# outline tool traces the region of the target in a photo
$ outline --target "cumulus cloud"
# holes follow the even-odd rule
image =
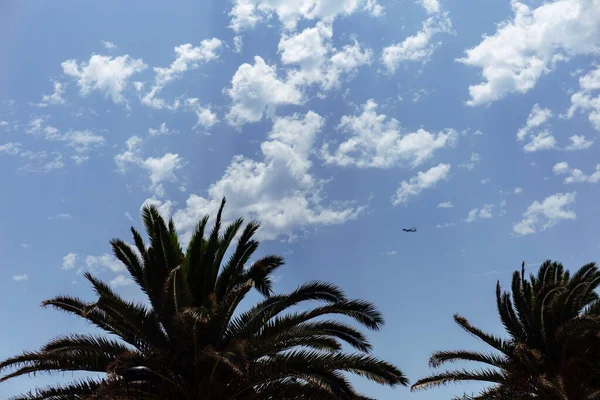
[[[595,142],[592,140],[588,140],[584,137],[586,136],[578,135],[574,135],[569,138],[571,142],[572,143],[568,146],[566,148],[567,151],[573,151],[589,149],[593,144]]]
[[[513,233],[518,236],[522,236],[546,230],[551,227],[562,221],[576,219],[576,213],[569,208],[575,203],[576,197],[576,192],[569,193],[557,193],[548,197],[541,202],[535,201],[529,206],[523,215],[522,220],[513,225]]]
[[[240,126],[246,123],[260,121],[265,111],[272,113],[276,106],[288,104],[300,104],[302,100],[302,92],[292,83],[286,82],[278,78],[275,66],[268,66],[260,56],[254,56],[254,65],[245,63],[240,66],[232,79],[232,86],[225,91],[231,98],[233,103],[229,112],[226,117],[230,125]]]
[[[125,267],[118,259],[113,256],[109,254],[104,254],[99,256],[91,255],[87,255],[85,258],[85,264],[88,270],[93,273],[97,273],[103,270],[109,270],[115,273],[121,273],[126,271]]]
[[[35,173],[47,173],[53,170],[63,168],[64,164],[62,154],[55,152],[49,153],[45,151],[39,151],[35,152],[23,149],[21,143],[17,142],[10,142],[0,145],[0,153],[4,153],[13,156],[17,156],[26,162],[22,167],[18,168],[23,171]]]
[[[438,203],[437,208],[453,208],[454,206],[452,202],[448,201],[446,202]]]
[[[0,145],[0,153],[4,153],[10,155],[14,155],[12,156],[19,154],[22,150],[22,144],[19,142],[9,142],[2,145]]]
[[[396,193],[392,198],[392,205],[406,204],[412,197],[418,196],[423,190],[433,188],[441,181],[445,181],[449,179],[451,166],[448,164],[441,164],[432,168],[425,172],[420,172],[409,180],[401,182],[401,183]]]
[[[360,10],[364,10],[376,16],[383,14],[383,9],[376,0],[252,0],[234,0],[234,5],[230,13],[231,19],[230,27],[236,32],[251,29],[275,13],[286,30],[294,30],[299,19],[314,20],[331,20],[340,15],[349,15]]]
[[[13,275],[13,281],[17,282],[26,281],[30,278],[28,276],[27,274],[24,274],[20,275]]]
[[[578,111],[585,111],[589,112],[589,121],[596,130],[600,131],[600,65],[594,70],[590,71],[583,76],[579,78],[580,90],[571,96],[571,107],[569,108],[567,116],[570,118]]]
[[[120,274],[109,282],[110,286],[117,288],[118,287],[122,287],[131,285],[134,283],[133,279],[123,274]]]
[[[197,122],[194,126],[194,128],[201,127],[206,128],[204,129],[209,129],[215,125],[219,122],[219,120],[216,113],[211,110],[210,107],[198,107],[195,111],[197,118]]]
[[[81,95],[84,96],[88,95],[91,91],[96,90],[103,92],[105,96],[111,98],[114,103],[124,103],[123,91],[127,88],[129,79],[134,75],[146,69],[147,65],[140,59],[134,59],[126,55],[113,58],[109,56],[98,55],[93,54],[88,62],[79,62],[73,59],[65,61],[61,64],[64,74],[76,79]]]
[[[136,136],[131,136],[125,143],[125,150],[114,157],[118,172],[125,174],[129,165],[135,165],[144,169],[148,172],[149,178],[151,182],[150,189],[155,191],[157,195],[164,196],[164,189],[161,183],[168,182],[177,182],[177,178],[175,172],[183,168],[185,164],[182,158],[178,154],[168,153],[159,158],[149,157],[145,159],[142,157],[140,145],[142,143],[142,139]]]
[[[168,67],[154,67],[155,77],[155,81],[154,85],[151,89],[142,99],[142,103],[153,108],[159,109],[163,108],[176,109],[181,105],[177,99],[171,106],[165,100],[157,97],[158,93],[170,82],[178,78],[189,69],[196,69],[202,64],[215,60],[219,58],[219,51],[222,46],[222,41],[216,38],[208,39],[202,41],[199,46],[195,47],[190,44],[177,45],[174,49],[176,57],[172,64]]]
[[[106,49],[111,50],[119,48],[113,42],[107,41],[101,41],[101,42]]]
[[[481,208],[475,208],[469,211],[467,218],[465,220],[466,223],[471,223],[476,221],[479,219],[491,219],[493,216],[492,211],[494,206],[490,204],[486,204]]]
[[[517,194],[515,195],[522,193],[523,189],[520,187],[516,187],[514,190],[514,194]]]
[[[355,41],[353,45],[343,46],[341,50],[335,49],[331,43],[333,32],[331,22],[318,22],[315,27],[308,28],[297,34],[283,34],[278,46],[282,63],[287,66],[297,66],[298,68],[288,72],[288,82],[298,87],[314,84],[320,85],[322,89],[326,91],[339,86],[342,75],[354,76],[360,66],[371,64],[372,54],[371,49],[364,49]]]
[[[551,135],[548,131],[543,131],[538,134],[530,136],[530,142],[526,144],[522,149],[526,152],[534,152],[544,150],[548,150],[553,149],[557,147],[557,143],[555,137]]]
[[[65,270],[69,270],[75,268],[77,263],[77,254],[72,252],[69,253],[63,257],[62,265],[61,269]]]
[[[550,109],[541,107],[536,103],[533,107],[529,115],[525,125],[517,131],[517,141],[522,141],[533,132],[530,132],[546,123],[549,119],[553,117],[553,113]]]
[[[556,63],[578,55],[597,54],[600,43],[600,5],[598,0],[561,0],[543,3],[533,10],[523,2],[512,0],[511,4],[514,14],[514,19],[505,21],[499,24],[495,34],[484,37],[481,43],[466,51],[466,56],[458,61],[470,66],[481,68],[484,82],[469,87],[471,99],[466,103],[473,106],[492,102],[512,93],[525,93],[534,87],[540,77],[550,72]]]
[[[551,109],[539,107],[541,106],[536,103],[533,107],[524,126],[519,129],[517,133],[517,141],[523,141],[527,138],[530,141],[523,146],[523,150],[526,152],[532,152],[553,149],[557,147],[556,139],[552,135],[549,130],[549,126],[546,126],[544,130],[539,130],[542,126],[547,125],[547,123],[553,116]]]
[[[435,14],[439,12],[440,12],[440,5],[438,1],[439,0],[417,0],[417,4],[418,3],[425,9],[428,14]]]
[[[443,224],[437,224],[436,227],[438,229],[444,229],[449,228],[457,225],[455,224],[457,223],[445,223]]]
[[[477,164],[478,164],[481,159],[480,155],[478,153],[474,152],[470,155],[469,161],[467,163],[463,163],[458,166],[461,168],[465,168],[469,170],[473,170]]]
[[[178,131],[174,130],[170,130],[167,126],[166,122],[164,122],[157,128],[149,128],[148,132],[150,136],[167,135],[178,133]]]
[[[421,30],[414,35],[408,37],[401,42],[384,48],[381,57],[382,62],[389,72],[394,73],[401,64],[407,62],[427,62],[440,44],[439,42],[432,42],[434,36],[440,33],[453,33],[452,24],[447,13],[442,13],[429,17],[423,24]],[[423,0],[426,2],[431,3],[431,1]]]
[[[371,99],[364,104],[362,114],[355,116],[343,116],[337,129],[350,137],[338,145],[336,150],[331,151],[332,143],[325,143],[321,150],[321,155],[326,163],[342,166],[356,166],[362,168],[372,167],[379,168],[387,168],[402,164],[408,164],[414,167],[431,158],[435,152],[443,148],[453,145],[457,134],[452,129],[437,133],[431,133],[422,129],[409,133],[402,133],[399,122],[395,119],[388,119],[386,115],[377,113],[377,103]]]
[[[553,168],[553,173],[556,175],[567,175],[564,180],[564,184],[577,183],[581,183],[585,182],[592,183],[597,183],[600,179],[600,164],[596,164],[595,171],[591,175],[587,175],[579,169],[575,168],[570,168],[567,162],[560,162],[555,164]]]
[[[42,136],[45,140],[59,142],[64,142],[67,146],[72,148],[78,153],[83,153],[102,146],[105,144],[105,138],[89,130],[72,130],[62,134],[59,129],[46,123],[48,117],[38,117],[29,122],[25,131],[28,134]]]
[[[185,208],[176,211],[173,216],[176,225],[187,238],[197,222],[205,215],[215,215],[223,196],[229,200],[224,218],[231,220],[238,216],[243,216],[259,220],[263,227],[260,232],[262,239],[274,239],[280,237],[291,239],[301,230],[316,226],[339,224],[357,217],[365,208],[343,203],[324,205],[322,187],[324,183],[311,174],[312,163],[309,158],[317,135],[324,125],[324,119],[315,113],[310,111],[304,115],[295,114],[291,116],[274,118],[273,126],[266,141],[261,144],[263,159],[258,161],[239,155],[234,157],[221,178],[209,187],[208,195],[204,197],[194,194],[187,199]],[[165,204],[154,199],[152,204],[159,205]]]
[[[42,101],[37,106],[45,107],[49,105],[58,105],[63,104],[67,101],[62,97],[65,91],[63,83],[57,81],[53,81],[53,88],[54,90],[52,94],[42,96]]]

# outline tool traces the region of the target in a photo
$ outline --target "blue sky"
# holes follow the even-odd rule
[[[80,275],[88,269],[131,298],[142,298],[110,254],[109,238],[127,238],[130,224],[140,229],[139,210],[148,201],[175,219],[184,238],[201,215],[214,213],[222,196],[229,198],[226,219],[243,216],[263,222],[261,252],[283,254],[288,262],[278,278],[277,290],[286,291],[307,280],[330,280],[351,294],[377,303],[388,321],[383,331],[371,335],[376,354],[399,365],[412,381],[428,374],[428,355],[439,348],[483,348],[453,324],[452,315],[458,312],[488,331],[502,332],[494,311],[494,282],[509,283],[510,274],[524,259],[532,271],[543,259],[558,259],[572,269],[597,258],[598,205],[600,106],[600,0],[511,1],[403,0],[277,0],[103,2],[10,0],[0,3],[0,168],[2,181],[0,239],[0,359],[37,346],[59,333],[90,330],[80,320],[38,307],[42,300],[64,293],[90,298],[91,292]],[[474,390],[479,386],[455,386],[418,393],[382,388],[357,380],[357,386],[375,398],[435,399]],[[54,381],[55,377],[16,380],[0,386],[1,398]],[[401,228],[416,226],[418,234],[402,234]]]

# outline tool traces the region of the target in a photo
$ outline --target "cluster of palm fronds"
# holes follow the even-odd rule
[[[349,325],[330,318],[337,315],[348,316],[360,325],[376,331],[383,325],[382,316],[371,303],[348,299],[337,286],[320,282],[307,283],[288,294],[272,295],[272,273],[284,263],[281,257],[267,256],[248,264],[259,243],[253,237],[259,227],[257,223],[244,224],[240,218],[221,232],[223,201],[213,228],[208,232],[208,216],[200,221],[184,253],[172,222],[166,223],[154,207],[144,207],[143,218],[149,241],[148,247],[138,232],[132,228],[134,247],[118,239],[111,242],[116,257],[125,264],[132,278],[147,296],[148,306],[126,301],[100,280],[86,274],[98,297],[93,303],[62,295],[43,303],[85,319],[109,335],[70,335],[52,340],[36,352],[27,352],[0,363],[0,371],[10,371],[0,381],[23,375],[44,372],[83,371],[105,373],[105,378],[83,380],[36,390],[16,398],[29,400],[126,399],[128,386],[122,376],[133,366],[144,366],[152,370],[151,398],[168,400],[229,399],[367,399],[354,390],[344,373],[357,374],[379,383],[394,386],[407,384],[407,380],[396,367],[370,355],[371,345],[362,333]],[[254,288],[266,298],[244,312],[236,312],[240,303]],[[295,312],[289,309],[308,302],[319,302],[318,306]],[[356,349],[355,354],[341,351],[344,343]],[[237,246],[230,250],[231,244],[237,237]]]
[[[573,276],[559,263],[547,261],[540,268],[537,275],[526,279],[523,265],[521,272],[515,271],[512,281],[511,293],[503,292],[498,283],[496,293],[498,314],[510,339],[505,340],[486,333],[473,326],[463,317],[456,315],[455,320],[463,329],[483,341],[494,349],[494,353],[486,353],[467,351],[440,351],[433,354],[430,360],[431,367],[439,367],[449,362],[470,361],[488,365],[485,369],[475,371],[461,370],[451,370],[419,380],[412,387],[413,391],[454,382],[467,381],[489,382],[496,384],[476,396],[464,396],[463,399],[533,399],[556,400],[585,400],[600,399],[600,301],[596,290],[600,282],[600,272],[595,264],[584,265]]]

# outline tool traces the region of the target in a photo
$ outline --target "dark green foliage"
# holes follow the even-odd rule
[[[242,229],[243,222],[240,218],[221,232],[223,201],[213,228],[209,230],[207,217],[201,220],[192,235],[186,250],[182,250],[172,221],[165,222],[155,207],[145,207],[142,213],[149,244],[145,244],[141,235],[132,228],[134,247],[117,238],[111,241],[115,256],[126,266],[133,280],[148,297],[149,306],[126,301],[104,283],[89,274],[84,275],[98,296],[93,303],[63,295],[47,301],[43,305],[78,315],[103,331],[108,335],[71,335],[53,339],[36,352],[28,352],[1,362],[0,371],[6,372],[0,382],[18,376],[45,372],[84,371],[106,373],[104,380],[88,380],[38,390],[16,398],[47,400],[88,399],[125,399],[123,376],[128,367],[143,365],[154,371],[153,398],[169,400],[274,399],[367,399],[356,393],[344,373],[355,374],[384,385],[407,385],[407,380],[396,367],[369,355],[371,346],[363,334],[351,326],[333,319],[337,315],[345,316],[368,329],[377,330],[383,325],[383,318],[373,305],[363,301],[347,299],[340,289],[330,283],[310,282],[287,294],[272,294],[272,275],[283,263],[283,259],[272,254],[247,265],[259,244],[253,237],[260,225],[251,222]],[[245,312],[236,313],[239,304],[253,288],[266,298]],[[291,307],[317,301],[317,306],[292,313]],[[350,354],[342,351],[343,343],[353,347],[358,353]],[[231,250],[231,245],[237,237],[237,245]]]
[[[573,276],[559,263],[547,261],[541,265],[537,274],[526,280],[524,266],[513,274],[511,293],[502,291],[498,282],[496,290],[497,308],[500,319],[509,337],[507,341],[490,335],[470,325],[465,318],[455,315],[455,320],[464,330],[483,341],[494,349],[492,353],[465,351],[438,351],[431,356],[430,363],[431,367],[439,367],[449,362],[462,361],[478,362],[489,367],[478,371],[450,370],[419,380],[412,386],[412,390],[420,390],[453,382],[470,381],[482,381],[496,384],[476,396],[464,396],[463,399],[499,399],[590,400],[600,398],[600,299],[595,291],[600,283],[600,272],[595,264],[584,265]]]

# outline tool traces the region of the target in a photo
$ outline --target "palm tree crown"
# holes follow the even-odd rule
[[[243,225],[243,219],[236,220],[221,232],[223,200],[213,228],[209,231],[207,216],[199,222],[185,251],[181,247],[173,221],[165,222],[155,207],[147,205],[142,213],[149,244],[132,228],[134,246],[117,239],[110,241],[115,255],[127,268],[132,278],[149,299],[147,305],[127,301],[89,273],[85,275],[98,297],[93,303],[69,296],[59,296],[42,304],[82,317],[108,335],[69,335],[53,339],[37,351],[24,353],[0,363],[0,371],[6,371],[0,382],[18,376],[40,372],[84,371],[106,373],[105,379],[88,379],[36,390],[16,398],[25,400],[110,399],[126,398],[123,375],[133,366],[147,366],[153,373],[152,395],[157,399],[282,399],[368,399],[355,391],[344,373],[352,373],[385,385],[407,385],[407,379],[396,367],[370,355],[371,345],[360,330],[331,318],[340,314],[371,330],[377,330],[383,325],[383,318],[373,305],[365,301],[348,299],[340,288],[328,283],[310,282],[287,294],[273,295],[271,274],[284,263],[281,257],[269,254],[248,265],[259,243],[253,237],[260,226],[253,222]],[[242,313],[238,306],[253,288],[265,298]],[[320,305],[293,312],[289,308],[314,301]],[[355,354],[342,351],[343,343],[355,348]],[[230,245],[237,238],[235,249]]]
[[[559,399],[564,400],[593,399],[600,395],[600,300],[595,290],[600,283],[600,272],[594,263],[585,265],[572,275],[559,263],[547,261],[541,265],[537,274],[526,280],[524,266],[513,274],[511,293],[502,291],[498,282],[496,290],[497,310],[501,321],[509,336],[507,340],[488,334],[473,326],[463,317],[455,314],[454,319],[459,326],[494,349],[493,353],[486,353],[463,350],[457,351],[438,351],[431,356],[430,363],[431,367],[439,367],[449,362],[468,361],[481,363],[488,368],[475,371],[461,370],[447,371],[421,379],[412,386],[412,391],[454,382],[469,381],[487,382],[496,384],[475,397],[464,396],[463,398],[484,399]]]

